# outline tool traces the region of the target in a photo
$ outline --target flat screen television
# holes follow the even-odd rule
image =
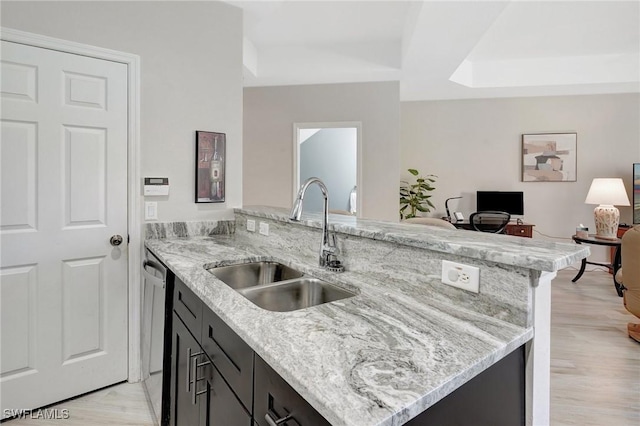
[[[633,166],[633,224],[640,224],[640,163],[634,163]]]
[[[524,211],[523,192],[519,191],[477,191],[476,198],[477,203],[476,210],[479,211],[501,211],[509,213],[512,215],[523,215]]]

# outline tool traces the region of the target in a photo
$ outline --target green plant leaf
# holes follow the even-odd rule
[[[430,212],[431,208],[435,209],[433,203],[428,199],[433,196],[429,193],[435,190],[435,185],[431,185],[436,182],[437,175],[430,174],[422,177],[417,169],[407,169],[410,174],[417,177],[414,182],[401,181],[399,193],[400,197],[400,206],[399,213],[401,219],[416,217],[416,212]],[[408,207],[410,211],[407,213],[406,211]]]

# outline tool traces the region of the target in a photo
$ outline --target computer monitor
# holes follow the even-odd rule
[[[476,211],[501,211],[509,213],[512,215],[523,215],[524,211],[523,192],[519,191],[477,191],[476,201],[477,201]]]

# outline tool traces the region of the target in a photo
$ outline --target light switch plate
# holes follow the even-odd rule
[[[259,225],[259,233],[262,235],[268,236],[269,234],[269,224],[264,222],[260,222]]]
[[[255,226],[255,220],[248,219],[246,225],[246,227],[247,231],[251,232],[255,232],[256,227]]]
[[[157,202],[145,202],[145,220],[157,220],[158,218],[157,206]]]
[[[444,284],[450,285],[465,290],[476,293],[479,293],[479,284],[480,272],[478,267],[476,267],[464,264],[443,260],[442,263],[442,270],[441,279]]]

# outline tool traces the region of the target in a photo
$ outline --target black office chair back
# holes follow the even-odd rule
[[[506,212],[496,211],[477,211],[479,212],[472,213],[469,220],[474,230],[482,232],[497,233],[504,233],[506,227],[510,220],[510,214]]]

